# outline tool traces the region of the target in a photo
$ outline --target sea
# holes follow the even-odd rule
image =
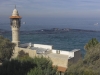
[[[74,49],[80,49],[83,55],[85,54],[85,52],[84,47],[87,42],[93,38],[97,38],[98,41],[100,41],[100,32],[87,32],[89,31],[85,32],[83,31],[77,32],[79,31],[73,32],[69,32],[71,31],[64,33],[53,33],[47,34],[49,33],[41,34],[35,34],[37,33],[33,34],[35,33],[31,34],[33,33],[29,34],[31,33],[27,34],[29,33],[25,34],[21,34],[20,37],[20,43],[23,43],[21,44],[26,43],[30,43],[30,42],[34,44],[39,44],[52,45],[53,47],[53,49],[61,50],[70,51]],[[3,36],[11,40],[11,33],[7,34],[9,33],[5,34],[3,34]]]
[[[41,44],[52,45],[53,47],[53,49],[61,50],[70,51],[74,49],[80,49],[83,55],[87,52],[84,50],[84,46],[85,46],[87,42],[93,38],[97,38],[98,41],[100,41],[100,24],[99,26],[100,22],[100,19],[95,19],[95,18],[93,19],[71,19],[63,20],[63,22],[61,23],[59,23],[59,28],[63,27],[64,28],[83,29],[90,30],[95,30],[95,32],[85,31],[74,31],[76,32],[71,31],[63,33],[50,33],[40,34],[36,33],[38,34],[34,33],[36,34],[32,33],[30,33],[32,34],[28,33],[28,30],[32,30],[36,29],[34,25],[34,24],[27,23],[26,25],[22,25],[21,28],[21,30],[26,31],[27,31],[27,34],[25,33],[20,33],[20,43],[30,43],[30,42],[34,44]],[[1,34],[5,37],[11,40],[11,33],[7,33],[5,34]],[[7,23],[7,26],[5,25],[1,25],[1,28],[6,28],[7,30],[7,27],[10,29],[10,27]],[[37,28],[40,27],[41,29],[44,27],[41,28],[42,25],[43,27],[43,23],[41,22],[40,21],[41,25],[40,23],[41,26],[37,26]],[[50,28],[49,25],[50,27],[49,23],[47,27],[49,27],[49,29]],[[54,26],[55,27],[54,25],[51,25],[52,28]],[[66,22],[66,26],[65,24]],[[56,27],[57,28],[57,25]]]

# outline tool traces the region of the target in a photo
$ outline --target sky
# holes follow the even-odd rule
[[[8,22],[9,21],[8,18],[12,13],[13,10],[16,4],[17,10],[18,8],[19,13],[23,18],[23,20],[21,20],[27,22],[28,25],[32,24],[38,27],[38,26],[47,27],[53,26],[54,27],[68,27],[71,28],[69,27],[75,28],[79,27],[80,28],[87,28],[86,26],[76,25],[74,25],[74,26],[70,24],[67,26],[65,25],[67,24],[66,20],[68,20],[70,18],[100,18],[100,0],[0,0],[0,18],[1,16],[0,20],[3,20],[2,23],[5,19],[5,22]],[[91,26],[93,27],[94,25],[95,27],[99,26],[99,22],[97,21],[95,21]],[[62,25],[62,26],[59,25],[63,24]],[[70,21],[69,23],[71,23]]]

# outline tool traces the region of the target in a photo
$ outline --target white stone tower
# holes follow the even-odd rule
[[[11,24],[12,34],[12,42],[16,44],[16,47],[18,47],[20,43],[19,37],[19,33],[21,24],[21,16],[20,18],[17,8],[16,10],[16,5],[15,8],[13,11],[12,16],[10,16],[10,24],[11,22],[10,26]]]

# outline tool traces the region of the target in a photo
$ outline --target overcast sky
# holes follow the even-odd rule
[[[39,17],[46,18],[43,20],[45,21],[47,17],[48,18],[68,18],[77,17],[75,18],[79,17],[88,18],[95,17],[96,19],[96,17],[100,18],[100,0],[0,0],[0,17],[9,17],[11,15],[15,5],[16,5],[16,6],[18,10],[20,15],[25,18],[25,17],[28,18],[26,17],[30,18],[35,17],[33,18],[41,19],[37,17]],[[37,21],[40,22],[38,23],[39,24],[35,23],[36,24],[38,25],[38,24],[40,25],[41,22],[41,24],[42,26],[42,22]],[[51,20],[50,22],[46,22],[46,24],[52,22]],[[57,20],[54,24],[51,25],[57,24]],[[61,21],[60,24],[62,23]]]
[[[14,9],[14,5],[16,4],[18,11],[19,9],[20,14],[24,16],[24,15],[27,16],[46,16],[46,17],[50,16],[65,17],[73,17],[80,16],[78,17],[82,16],[80,17],[94,16],[92,17],[99,16],[100,14],[100,0],[0,0],[0,14],[1,12],[0,16],[9,15],[11,14],[13,9]]]

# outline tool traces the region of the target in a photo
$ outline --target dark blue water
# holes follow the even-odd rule
[[[23,43],[28,43],[30,42],[40,44],[44,44],[53,45],[54,50],[55,49],[68,50],[77,49],[81,49],[81,50],[83,54],[85,53],[84,46],[89,40],[93,38],[97,38],[100,42],[100,33],[98,32],[67,32],[65,33],[49,34],[22,34],[21,32],[20,37],[20,42]],[[31,30],[40,29],[56,28],[66,28],[81,29],[92,30],[96,30],[100,31],[100,18],[80,18],[82,19],[78,18],[77,19],[73,18],[59,18],[61,19],[57,18],[30,18],[32,19],[28,18],[30,19],[26,18],[28,19],[22,19],[22,23],[24,21],[27,23],[24,25],[22,24],[20,30],[31,31]],[[2,25],[1,23],[0,27],[1,29],[10,30],[11,30],[10,26],[9,24],[5,25],[7,24]],[[4,36],[5,37],[10,39],[11,41],[11,33],[7,34],[3,34]],[[4,19],[2,22],[2,23],[6,23]],[[7,19],[7,22],[9,22],[9,19]]]
[[[30,42],[38,44],[44,44],[53,45],[53,47],[54,49],[65,50],[80,49],[81,49],[81,50],[84,55],[85,52],[84,47],[87,42],[91,39],[93,38],[97,38],[98,41],[100,41],[100,33],[98,32],[86,32],[80,31],[82,32],[69,32],[63,33],[49,34],[21,34],[20,37],[20,42],[23,43],[29,43]],[[5,37],[10,39],[11,41],[11,33],[9,34],[3,34],[4,36]]]

